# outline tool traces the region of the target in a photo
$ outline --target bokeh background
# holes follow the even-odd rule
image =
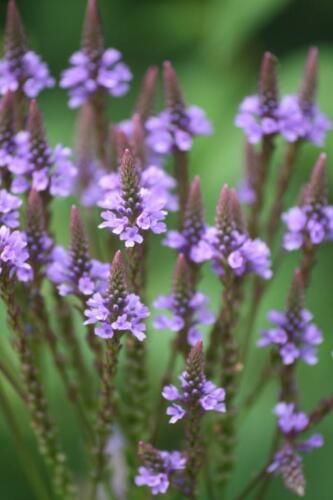
[[[328,0],[201,0],[99,0],[108,45],[119,48],[133,71],[135,80],[127,97],[110,101],[110,118],[114,121],[126,118],[132,110],[141,77],[149,64],[161,64],[164,59],[171,59],[181,80],[187,101],[202,106],[214,124],[215,132],[213,137],[197,139],[191,157],[191,175],[201,174],[207,217],[211,222],[219,190],[223,183],[236,184],[242,176],[243,162],[243,138],[241,132],[233,126],[233,120],[240,98],[255,91],[257,72],[263,50],[270,50],[279,57],[281,93],[296,92],[301,79],[304,59],[309,45],[317,45],[320,49],[320,83],[318,100],[323,110],[333,119],[333,3]],[[32,46],[49,64],[53,75],[57,76],[66,65],[69,55],[78,48],[86,0],[17,0]],[[320,364],[314,368],[302,367],[299,374],[301,401],[304,409],[311,409],[320,398],[333,392],[333,286],[333,248],[329,245],[320,250],[307,301],[325,335],[325,343],[320,349]],[[253,473],[265,462],[275,421],[271,411],[277,396],[277,386],[273,383],[267,387],[255,410],[242,420],[237,451],[237,464],[231,491],[236,493]],[[321,426],[326,442],[324,447],[305,458],[306,475],[308,480],[307,499],[331,500],[333,488],[332,459],[333,455],[333,417],[329,416]],[[0,498],[4,500],[33,500],[34,496],[21,469],[11,436],[0,415]],[[61,427],[62,437],[77,475],[85,471],[80,448],[78,430],[58,380],[46,371],[45,382],[48,386],[52,407]],[[72,145],[75,113],[66,107],[66,94],[58,89],[43,92],[40,102],[46,120],[50,141]],[[270,307],[282,308],[292,273],[297,263],[298,255],[288,255],[262,304],[256,326],[257,331],[265,325],[265,313]],[[151,270],[149,297],[169,291],[174,255],[157,243],[152,250],[150,262]],[[300,183],[305,181],[319,151],[313,145],[304,146],[298,162],[297,172],[288,192],[288,202],[294,203]],[[153,381],[165,361],[165,351],[170,338],[169,333],[152,332],[149,350],[150,375]],[[66,242],[69,202],[56,203],[55,229],[61,242]],[[22,437],[31,449],[32,456],[38,460],[36,446],[23,409],[10,393],[22,426]],[[251,360],[246,372],[244,393],[251,386],[264,359],[264,352],[253,349]],[[210,293],[215,309],[219,298],[219,285],[207,268],[202,287]],[[280,479],[275,478],[266,496],[269,500],[293,498],[281,487]],[[177,429],[163,424],[161,446],[170,446],[178,440]],[[7,346],[5,320],[1,318],[0,355],[12,356]],[[328,164],[333,163],[333,139],[330,134],[325,149],[328,153]],[[3,34],[6,1],[0,0],[1,38]],[[279,162],[278,153],[273,169],[268,194],[272,189]]]

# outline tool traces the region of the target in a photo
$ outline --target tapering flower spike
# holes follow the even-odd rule
[[[15,0],[9,0],[8,4],[6,25],[5,32],[5,56],[0,62],[0,94],[4,94],[10,91],[21,91],[29,98],[34,98],[45,88],[53,87],[55,83],[54,79],[50,75],[49,70],[47,66],[36,53],[27,48],[26,39],[21,19],[17,9]]]
[[[317,363],[317,347],[323,340],[321,332],[318,328],[312,321],[312,315],[304,306],[304,283],[301,271],[296,269],[290,289],[285,312],[273,310],[269,312],[268,319],[274,323],[275,327],[271,329],[263,331],[257,345],[261,347],[272,346],[276,346],[279,354],[284,365],[291,365],[299,360],[303,360],[306,364],[313,365]]]
[[[240,183],[237,188],[237,192],[239,201],[244,204],[251,205],[253,204],[256,198],[255,187],[257,184],[256,175],[257,177],[257,166],[259,159],[253,144],[246,140],[245,145],[245,175]]]
[[[29,253],[29,261],[34,271],[35,276],[41,271],[42,267],[49,263],[50,253],[52,246],[52,240],[47,234],[46,229],[45,212],[42,199],[40,195],[36,190],[32,189],[29,193],[26,211],[26,228],[27,246]]]
[[[148,308],[142,304],[140,298],[135,294],[129,293],[128,288],[123,258],[119,250],[115,255],[111,267],[108,283],[108,289],[104,294],[96,293],[88,300],[85,315],[87,319],[84,324],[95,324],[95,334],[103,338],[111,338],[115,335],[128,331],[141,342],[145,337],[145,328],[144,319],[148,317],[149,313]]]
[[[186,462],[185,454],[177,451],[170,452],[158,450],[148,443],[140,442],[138,451],[140,460],[143,465],[139,467],[138,474],[135,479],[135,484],[138,486],[145,486],[149,487],[153,495],[163,494],[167,492],[171,484],[178,486],[181,481],[179,481],[185,468]]]
[[[106,209],[101,215],[104,220],[99,227],[104,228],[110,228],[113,233],[119,236],[120,240],[125,242],[125,247],[132,247],[136,244],[141,244],[144,239],[144,234],[147,230],[157,234],[164,232],[166,228],[164,221],[167,212],[164,209],[167,201],[161,197],[156,196],[154,189],[146,189],[142,186],[139,172],[131,152],[127,149],[123,154],[120,169],[120,188],[118,192],[111,191],[104,201],[99,204]]]
[[[286,226],[287,230],[284,237],[283,244],[284,248],[289,251],[295,250],[309,245],[314,247],[328,241],[333,240],[333,206],[328,205],[327,196],[326,159],[326,154],[321,154],[318,159],[312,172],[310,182],[302,192],[299,205],[290,209],[282,215],[282,219]]]
[[[162,308],[167,310],[169,314],[157,316],[154,322],[154,326],[158,329],[169,329],[179,334],[178,343],[180,350],[187,353],[187,345],[194,346],[201,338],[201,334],[198,327],[202,325],[208,325],[214,323],[214,315],[209,311],[207,306],[208,300],[204,294],[194,291],[192,281],[190,270],[185,258],[181,253],[177,259],[174,274],[172,293],[166,296],[160,296],[155,300],[154,305],[157,308]]]
[[[74,179],[77,174],[77,169],[70,160],[71,152],[68,148],[58,145],[53,149],[49,147],[46,137],[41,113],[37,105],[36,101],[32,100],[30,105],[27,126],[27,130],[19,132],[15,137],[16,146],[15,153],[9,165],[9,169],[14,177],[11,188],[14,193],[19,193],[24,192],[31,188],[40,191],[46,192],[52,196],[66,197],[72,192],[73,188]]]
[[[179,391],[176,386],[172,385],[165,386],[162,393],[164,398],[172,403],[167,409],[167,413],[170,417],[170,423],[174,423],[183,418],[195,408],[203,414],[207,411],[226,412],[224,401],[225,397],[225,391],[206,379],[204,372],[204,368],[202,348],[202,342],[198,342],[190,351],[187,361],[187,369],[180,376],[181,389]]]
[[[138,98],[135,110],[135,113],[139,115],[142,122],[144,124],[153,111],[154,101],[156,91],[156,87],[158,72],[158,68],[155,66],[150,66],[147,70],[144,76]]]
[[[210,230],[209,235],[213,256],[214,270],[223,277],[226,269],[230,268],[236,276],[242,276],[249,273],[253,273],[265,279],[269,279],[272,274],[270,267],[270,252],[266,244],[261,239],[251,239],[246,231],[239,203],[235,191],[230,189],[225,185],[222,189],[216,211],[216,220],[215,227]]]
[[[147,143],[156,153],[165,154],[172,152],[175,147],[181,151],[188,151],[192,148],[193,137],[199,135],[210,135],[212,132],[212,127],[204,113],[199,107],[195,106],[186,107],[175,72],[170,62],[164,62],[164,81],[166,105],[166,110],[161,113],[156,117],[152,117],[147,120],[146,124],[147,134]]]
[[[288,142],[292,143],[299,140],[305,140],[321,146],[324,141],[327,131],[331,128],[331,124],[327,117],[321,113],[315,103],[315,95],[317,75],[317,65],[318,51],[314,48],[310,48],[306,62],[303,81],[299,95],[286,95],[278,103],[276,69],[276,59],[268,52],[264,54],[259,85],[258,95],[246,97],[241,104],[235,120],[236,126],[242,128],[249,142],[254,144],[260,142],[264,136],[279,134]]]
[[[70,247],[69,252],[62,247],[57,246],[53,249],[47,271],[49,279],[57,285],[60,295],[66,295],[73,294],[81,298],[90,296],[96,292],[104,292],[107,288],[107,276],[109,269],[109,265],[91,258],[89,254],[87,238],[83,224],[77,209],[74,205],[71,210],[70,225]]]
[[[267,472],[281,475],[286,488],[299,496],[304,496],[306,484],[303,469],[302,457],[299,452],[309,452],[322,446],[324,442],[323,437],[319,434],[314,434],[305,440],[300,440],[299,436],[306,430],[309,423],[309,418],[304,412],[297,412],[293,403],[279,402],[275,407],[274,412],[278,420],[278,428],[284,439],[284,444],[275,455],[273,460],[267,469]]]
[[[201,189],[201,185],[199,177],[195,177],[191,185],[186,206],[181,229],[180,231],[172,230],[168,232],[164,242],[166,246],[176,249],[184,254],[189,261],[198,264],[208,260],[212,257],[212,250],[209,241],[209,230],[204,221],[203,204]]]
[[[80,51],[76,52],[71,56],[70,61],[71,66],[62,73],[60,84],[61,87],[69,90],[69,107],[74,108],[79,107],[86,102],[100,90],[114,97],[119,97],[125,94],[128,90],[132,75],[127,65],[121,61],[122,55],[118,50],[111,48],[105,50],[101,21],[96,0],[88,0],[82,38],[82,42]]]
[[[279,132],[278,113],[278,88],[276,70],[277,64],[277,60],[274,55],[269,52],[265,52],[261,64],[258,88],[258,94],[251,96],[245,98],[241,104],[237,115],[235,119],[235,125],[243,129],[248,141],[253,144],[261,141],[263,137],[273,135]]]

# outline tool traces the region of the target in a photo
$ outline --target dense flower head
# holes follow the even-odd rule
[[[188,199],[186,205],[181,231],[172,230],[168,232],[164,242],[166,246],[176,249],[186,256],[188,260],[198,264],[210,259],[212,255],[212,251],[209,239],[209,230],[204,221],[202,197],[201,194],[200,181],[197,176],[191,185]]]
[[[13,154],[15,149],[15,125],[14,98],[12,93],[8,92],[2,99],[0,105],[0,171],[2,183],[4,177],[7,173],[7,169],[8,165],[12,159]]]
[[[97,60],[92,60],[87,53],[83,50],[76,52],[71,56],[70,61],[71,66],[63,72],[59,85],[69,91],[69,107],[74,108],[81,106],[88,101],[90,97],[98,91],[103,90],[113,97],[119,97],[127,93],[132,76],[131,72],[126,64],[122,62],[122,56],[120,52],[113,48],[107,48],[100,56]]]
[[[0,228],[0,273],[1,275],[5,274],[12,278],[16,277],[19,281],[26,282],[32,279],[32,269],[28,262],[29,255],[27,249],[27,242],[24,233],[17,230],[11,231],[7,226],[3,225]]]
[[[163,388],[162,395],[167,401],[173,402],[167,409],[166,413],[170,416],[170,423],[174,423],[186,416],[190,408],[199,410],[202,414],[207,411],[214,411],[222,413],[226,411],[225,402],[225,392],[223,388],[217,387],[214,383],[207,380],[204,374],[202,356],[202,344],[199,342],[193,347],[188,357],[187,368],[180,376],[180,391],[175,385],[168,385]]]
[[[316,64],[313,62],[314,54],[310,49],[305,71],[305,74],[301,91],[299,95],[289,95],[285,96],[279,101],[276,92],[273,101],[271,98],[272,92],[267,94],[270,96],[269,104],[275,104],[269,106],[269,112],[267,112],[267,105],[263,105],[263,99],[259,89],[258,94],[247,97],[242,101],[235,119],[236,126],[242,128],[249,142],[255,144],[261,141],[265,136],[279,134],[288,142],[293,142],[301,140],[305,140],[313,143],[319,146],[323,144],[327,133],[332,127],[332,125],[328,118],[320,111],[314,100]],[[273,68],[267,72],[273,74]]]
[[[209,229],[208,236],[211,246],[214,269],[222,276],[227,268],[231,269],[236,276],[242,276],[249,273],[253,273],[265,279],[269,279],[272,274],[271,270],[270,251],[266,244],[261,239],[251,239],[245,230],[238,201],[235,192],[225,185],[221,192],[217,208],[215,227]]]
[[[90,259],[87,263],[83,272],[78,272],[77,265],[71,257],[71,253],[61,246],[55,246],[51,253],[47,270],[48,278],[55,284],[56,284],[60,294],[64,296],[69,294],[89,296],[97,292],[104,292],[107,287],[107,274],[109,270],[109,265],[94,259]]]
[[[21,89],[28,98],[35,98],[43,89],[55,86],[55,80],[51,76],[47,65],[40,57],[40,56],[31,50],[24,53],[19,59],[14,60],[10,57],[6,56],[0,61],[0,92],[3,96],[8,91],[14,92]]]
[[[111,266],[108,289],[103,293],[94,293],[91,298],[87,301],[87,308],[85,312],[86,319],[85,324],[95,324],[95,334],[100,337],[105,338],[111,338],[116,334],[128,331],[140,341],[144,340],[146,327],[144,321],[149,315],[149,309],[144,305],[136,294],[128,292],[121,254],[117,252]]]
[[[46,230],[45,209],[40,195],[37,191],[32,189],[29,194],[26,211],[26,232],[27,246],[29,253],[29,261],[33,268],[35,279],[42,269],[44,273],[44,267],[49,263],[50,255],[53,246],[53,242]]]
[[[139,467],[137,476],[135,478],[135,484],[138,486],[147,486],[150,488],[152,495],[165,494],[173,481],[176,481],[177,471],[184,471],[186,464],[186,458],[183,453],[176,451],[171,452],[158,450],[145,443],[139,443],[139,452],[143,465]]]
[[[317,363],[317,347],[323,340],[321,332],[318,328],[312,321],[313,316],[307,309],[302,309],[296,313],[292,311],[285,312],[273,310],[269,312],[268,319],[275,324],[275,328],[263,331],[257,346],[264,347],[271,345],[276,346],[281,357],[283,364],[288,365],[293,364],[296,360],[301,359],[307,364],[312,365]]]
[[[282,219],[286,226],[287,230],[284,236],[283,243],[284,248],[289,251],[298,249],[310,244],[316,246],[333,239],[333,206],[328,205],[326,193],[325,165],[326,161],[326,155],[321,154],[314,168],[310,182],[305,188],[299,205],[291,208],[282,215]]]
[[[16,150],[8,166],[14,177],[11,188],[14,193],[22,193],[32,188],[38,191],[47,191],[53,196],[67,197],[73,190],[74,184],[74,180],[77,174],[77,170],[71,159],[71,149],[58,145],[54,148],[48,147],[46,154],[46,163],[45,160],[45,155],[39,157],[41,161],[36,158],[36,148],[31,140],[31,134],[26,131],[22,131],[17,134],[15,139],[16,145]]]
[[[285,437],[285,441],[281,449],[275,453],[273,460],[267,468],[267,472],[272,473],[280,474],[286,487],[302,497],[305,491],[305,483],[301,453],[308,452],[323,445],[324,441],[321,434],[314,434],[304,440],[299,440],[299,435],[306,430],[309,423],[309,417],[303,412],[297,412],[294,403],[279,402],[275,407],[274,412],[278,419],[278,426],[281,432]]]
[[[0,224],[5,225],[12,229],[19,227],[19,209],[22,203],[20,199],[9,192],[5,189],[0,189]]]
[[[164,220],[167,213],[165,209],[166,200],[162,197],[156,196],[154,189],[145,188],[141,186],[139,173],[135,165],[134,160],[129,150],[125,150],[122,160],[122,164],[120,170],[121,189],[117,193],[113,192],[99,205],[106,209],[102,214],[103,221],[99,227],[104,228],[110,228],[113,233],[119,236],[120,240],[125,242],[125,247],[132,247],[143,242],[145,232],[150,231],[156,234],[162,233],[167,229]]]

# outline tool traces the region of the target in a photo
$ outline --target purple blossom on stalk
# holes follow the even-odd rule
[[[149,315],[149,311],[147,307],[141,303],[140,298],[135,294],[128,292],[123,260],[120,252],[118,251],[115,256],[112,263],[109,278],[108,288],[106,292],[102,293],[94,293],[92,297],[87,301],[87,308],[85,312],[86,319],[85,324],[95,324],[95,334],[100,337],[105,338],[111,338],[115,335],[126,332],[129,332],[140,341],[144,340],[146,327],[144,321]]]
[[[77,170],[70,158],[71,152],[69,148],[65,148],[58,144],[54,149],[48,146],[46,138],[41,114],[35,101],[31,101],[28,119],[27,130],[19,132],[15,138],[16,149],[12,159],[8,166],[10,171],[14,177],[11,188],[14,193],[22,193],[32,188],[40,192],[46,191],[52,196],[66,197],[72,192],[74,184],[74,180],[77,174]]]
[[[299,205],[291,208],[281,216],[287,228],[283,241],[283,245],[286,250],[291,251],[301,248],[306,245],[316,246],[333,239],[333,206],[328,205],[327,196],[326,163],[326,154],[321,154],[313,170],[311,178],[309,183],[304,190]]]
[[[304,284],[300,270],[296,270],[290,290],[286,308],[286,312],[273,310],[269,312],[268,319],[274,323],[276,327],[262,332],[261,337],[257,344],[258,346],[263,347],[272,345],[277,347],[278,351],[284,365],[291,365],[301,358],[306,364],[313,365],[317,363],[317,347],[323,340],[321,332],[318,328],[312,321],[312,314],[304,308]]]
[[[170,416],[170,423],[174,423],[188,415],[189,412],[198,411],[203,414],[207,411],[215,411],[221,413],[226,412],[225,401],[225,393],[224,389],[217,387],[214,383],[207,380],[204,374],[202,356],[199,356],[200,360],[198,367],[197,353],[202,353],[202,343],[198,342],[192,349],[189,355],[187,363],[187,369],[180,376],[180,391],[175,385],[168,385],[163,388],[162,395],[167,401],[173,402],[167,409],[166,413]],[[193,366],[193,357],[194,359],[195,366]]]
[[[145,125],[147,132],[147,145],[156,153],[164,155],[170,153],[176,148],[181,151],[189,151],[192,147],[193,137],[200,135],[210,135],[212,132],[212,126],[202,109],[196,106],[192,106],[186,107],[174,70],[170,62],[164,62],[164,72],[165,90],[167,105],[167,109],[163,111],[157,116],[152,117],[147,120]]]
[[[306,430],[309,423],[309,418],[304,412],[296,412],[294,403],[279,402],[275,407],[274,412],[278,419],[278,425],[281,432],[285,439],[285,441],[281,449],[275,453],[273,460],[267,468],[267,472],[272,473],[280,474],[286,487],[295,493],[300,496],[304,496],[306,485],[303,470],[302,458],[300,453],[309,452],[316,448],[320,447],[325,443],[321,434],[314,434],[305,440],[299,441],[299,435]]]
[[[136,486],[147,486],[150,488],[152,495],[165,494],[173,482],[177,483],[177,474],[185,469],[186,463],[186,458],[183,453],[176,451],[171,452],[158,450],[154,448],[149,444],[141,442],[139,444],[139,455],[143,465],[139,467],[135,482]]]
[[[253,145],[250,142],[246,141],[245,148],[245,176],[239,184],[237,188],[237,192],[239,201],[244,204],[251,205],[255,202],[256,197],[255,193],[255,189],[257,164],[258,160],[256,152]]]
[[[44,274],[44,267],[49,263],[51,250],[53,245],[53,241],[49,236],[46,231],[45,212],[42,199],[36,190],[32,189],[29,194],[26,211],[26,232],[27,246],[29,254],[29,262],[33,269],[34,275],[34,279],[37,279],[42,269]]]
[[[0,189],[0,224],[5,225],[12,229],[19,227],[19,209],[22,203],[22,201],[17,197],[8,192],[6,189]]]
[[[190,188],[189,194],[186,206],[181,231],[174,230],[168,231],[164,244],[169,247],[176,249],[185,255],[188,260],[198,264],[210,259],[212,256],[212,250],[209,237],[209,230],[204,222],[203,207],[200,182],[199,177],[195,177]]]
[[[327,131],[332,128],[331,123],[315,104],[316,75],[317,71],[317,49],[312,48],[309,52],[305,67],[304,77],[301,90],[299,95],[288,95],[282,98],[279,103],[278,99],[275,72],[276,60],[271,54],[265,53],[261,71],[260,83],[267,82],[259,87],[258,95],[246,97],[241,104],[235,120],[236,126],[242,128],[249,142],[253,144],[260,142],[266,135],[279,134],[288,142],[294,142],[298,140],[306,140],[320,146],[324,141]]]
[[[28,262],[29,256],[27,249],[27,242],[24,233],[17,230],[12,231],[6,226],[2,225],[0,228],[0,275],[8,275],[11,280],[15,277],[20,281],[25,282],[30,281],[32,277],[32,269]]]
[[[125,150],[122,159],[120,170],[120,178],[121,188],[118,193],[112,193],[99,205],[107,210],[101,213],[103,220],[99,227],[104,228],[110,228],[113,233],[119,236],[120,240],[125,242],[125,247],[132,247],[136,244],[141,244],[144,239],[144,233],[148,230],[156,234],[162,233],[167,229],[164,220],[167,213],[165,209],[165,200],[157,198],[153,190],[148,189],[141,187],[139,173],[134,161],[133,157],[129,150]]]
[[[122,62],[122,56],[120,52],[113,48],[104,49],[101,21],[96,3],[96,0],[88,0],[81,50],[73,54],[70,59],[71,66],[62,73],[60,84],[61,87],[69,90],[69,107],[74,108],[79,107],[85,103],[98,92],[102,91],[114,97],[119,97],[127,93],[132,76],[131,72],[126,64]]]
[[[195,292],[192,285],[190,271],[182,253],[177,260],[174,276],[173,287],[172,293],[166,296],[161,296],[156,299],[154,303],[154,308],[162,308],[167,310],[170,315],[160,315],[155,318],[154,325],[156,329],[169,329],[173,331],[186,334],[186,341],[188,345],[193,346],[201,339],[201,334],[198,328],[202,325],[211,325],[214,321],[214,316],[207,307],[208,299],[205,295],[199,292]]]
[[[70,224],[71,240],[70,250],[66,251],[63,247],[57,246],[53,248],[50,258],[50,262],[47,270],[48,278],[57,285],[60,295],[64,296],[71,294],[79,296],[89,296],[96,292],[103,293],[107,290],[107,277],[110,266],[94,259],[89,258],[88,244],[84,228],[76,207],[72,207]]]
[[[234,274],[239,277],[249,273],[253,273],[265,279],[269,279],[272,275],[269,247],[260,239],[251,239],[248,235],[243,222],[241,211],[235,191],[228,188],[228,186],[224,186],[221,192],[216,213],[216,222],[215,227],[209,229],[208,235],[211,246],[213,263],[214,269],[219,275],[223,276],[227,268],[231,269]]]
[[[14,0],[8,2],[7,18],[5,34],[5,56],[0,62],[0,94],[4,95],[9,91],[14,92],[20,90],[29,98],[34,98],[43,90],[54,86],[55,81],[50,75],[47,64],[33,51],[27,49],[25,37],[21,19]]]
[[[8,171],[8,165],[12,160],[13,155],[15,148],[15,138],[14,123],[15,119],[14,104],[14,98],[12,93],[7,92],[0,102],[0,171],[2,183],[10,184],[10,177]]]

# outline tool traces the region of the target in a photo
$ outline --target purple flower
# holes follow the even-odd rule
[[[5,225],[12,229],[19,227],[19,212],[18,210],[22,204],[21,200],[4,189],[0,189],[0,221],[1,225]]]
[[[277,110],[270,116],[263,114],[259,96],[254,95],[246,97],[242,102],[235,119],[235,125],[238,127],[243,129],[248,141],[252,144],[255,144],[261,141],[264,136],[268,135],[277,134],[279,131],[279,122]]]
[[[33,140],[29,132],[23,131],[17,134],[15,139],[16,147],[15,153],[9,163],[8,167],[14,177],[11,188],[14,193],[19,193],[26,192],[30,187],[38,191],[48,191],[52,196],[67,197],[72,193],[74,185],[74,180],[77,174],[77,170],[71,160],[71,150],[58,145],[53,149],[48,147],[40,158],[36,157],[36,151]]]
[[[107,277],[110,266],[93,259],[89,259],[84,266],[82,261],[76,262],[72,255],[61,246],[56,246],[52,251],[49,259],[49,263],[47,267],[47,275],[50,280],[57,285],[60,295],[64,296],[71,294],[82,296],[89,296],[96,292],[104,292],[107,287]]]
[[[275,407],[274,412],[278,419],[278,425],[282,433],[286,435],[291,434],[296,434],[302,432],[307,426],[309,422],[309,418],[307,416],[304,412],[296,412],[294,403],[279,402]]]
[[[208,135],[212,134],[212,127],[203,110],[196,106],[190,106],[184,110],[181,120],[175,112],[169,109],[162,112],[157,116],[149,118],[145,124],[147,132],[147,145],[158,154],[165,155],[172,152],[174,148],[184,151],[189,151],[192,147],[193,137],[200,135]]]
[[[224,401],[225,399],[225,393],[224,389],[217,387],[214,383],[207,381],[203,373],[201,373],[200,380],[193,381],[188,371],[184,371],[179,378],[181,383],[181,389],[179,390],[173,385],[165,386],[162,392],[162,396],[167,400],[173,402],[167,409],[167,413],[170,417],[170,423],[174,423],[183,418],[187,415],[188,408],[194,405],[198,406],[202,412],[209,411],[225,412],[226,410]]]
[[[162,494],[166,493],[172,481],[174,474],[185,469],[186,463],[185,455],[177,451],[170,452],[153,449],[153,454],[151,451],[147,458],[143,457],[144,466],[139,467],[138,474],[135,479],[135,484],[138,486],[147,486],[150,488],[153,495]]]
[[[97,58],[93,58],[88,52],[83,50],[75,53],[71,56],[70,61],[71,67],[65,70],[62,74],[60,82],[60,86],[69,91],[69,107],[75,108],[83,105],[94,94],[100,90],[106,91],[110,95],[114,97],[119,97],[127,93],[132,76],[128,66],[121,61],[122,54],[116,49],[110,48],[101,52]]]
[[[119,236],[120,240],[125,242],[125,247],[132,247],[143,242],[143,235],[147,230],[157,234],[165,232],[166,228],[164,220],[167,213],[164,209],[166,202],[165,198],[158,196],[154,189],[150,189],[142,186],[140,177],[129,150],[125,150],[122,160],[121,170],[121,184],[120,189],[111,191],[99,205],[106,209],[101,215],[103,220],[99,227],[104,228],[110,228],[113,233]],[[116,180],[113,175],[112,183]]]
[[[322,334],[315,324],[312,323],[312,315],[307,309],[295,310],[292,309],[285,313],[281,311],[270,311],[267,318],[274,323],[276,327],[262,332],[261,337],[257,344],[260,348],[275,344],[281,357],[283,364],[288,365],[292,364],[299,359],[303,359],[306,364],[312,365],[317,363],[317,347],[322,341]]]
[[[192,293],[187,297],[181,294],[173,293],[167,296],[160,296],[154,303],[154,307],[167,309],[170,315],[163,315],[157,316],[154,322],[155,329],[169,329],[176,332],[180,332],[185,328],[187,332],[187,341],[189,345],[193,346],[201,339],[201,335],[198,329],[199,325],[211,325],[214,321],[214,315],[209,311],[207,306],[208,300],[206,296],[200,292]]]
[[[15,65],[12,57],[6,57],[0,61],[0,94],[4,95],[9,91],[14,92],[21,89],[28,98],[35,98],[43,90],[54,86],[55,81],[50,75],[48,67],[35,52],[29,50],[15,60]]]
[[[4,275],[5,274],[12,278],[15,276],[19,281],[26,282],[32,280],[32,271],[31,267],[27,262],[29,257],[26,239],[24,233],[16,230],[12,232],[10,230],[7,226],[2,225],[0,228],[0,274]]]
[[[149,310],[141,301],[137,295],[128,292],[125,282],[124,271],[124,266],[122,261],[121,254],[117,252],[112,264],[110,273],[108,289],[103,293],[95,293],[87,302],[87,307],[85,311],[86,320],[84,324],[95,324],[95,334],[103,338],[112,338],[115,333],[128,331],[141,342],[145,337],[145,331],[146,327],[144,321],[149,315]]]
[[[250,178],[244,178],[239,184],[237,188],[237,192],[239,201],[244,204],[250,205],[254,203],[256,197],[254,189]]]

